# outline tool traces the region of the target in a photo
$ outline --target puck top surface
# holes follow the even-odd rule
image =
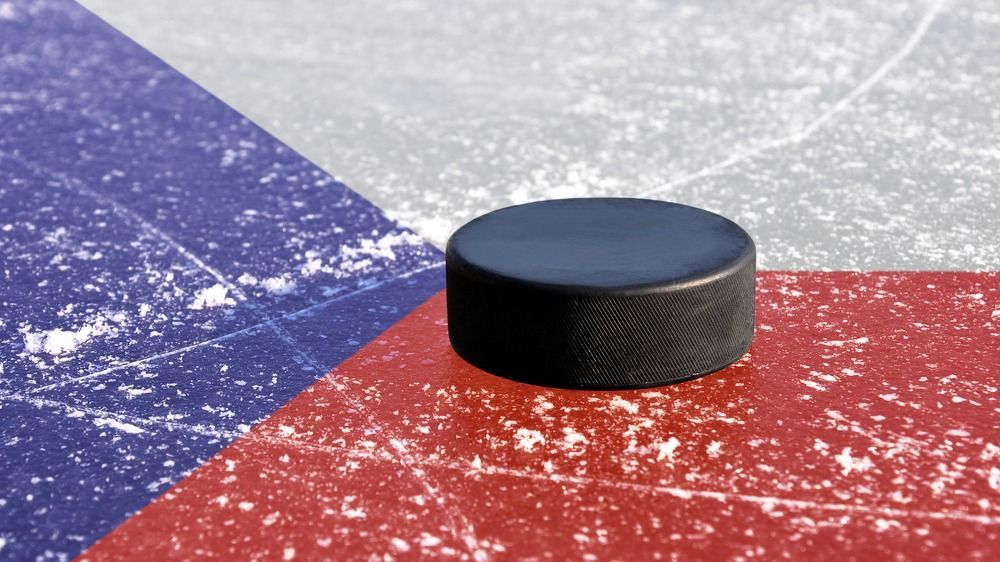
[[[728,219],[707,211],[684,205],[653,200],[622,198],[578,198],[535,202],[501,209],[476,218],[455,232],[448,244],[449,258],[462,262],[473,269],[511,281],[543,285],[550,289],[596,293],[658,288],[709,276],[714,272],[731,268],[754,255],[753,242],[743,229]]]

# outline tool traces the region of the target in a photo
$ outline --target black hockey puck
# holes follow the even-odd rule
[[[677,382],[713,372],[739,359],[749,347],[754,333],[755,247],[749,235],[734,222],[708,211],[680,204],[629,198],[580,198],[537,202],[505,208],[476,218],[456,231],[448,242],[446,257],[449,336],[454,350],[468,362],[490,373],[530,383],[560,387],[601,389],[646,387]]]

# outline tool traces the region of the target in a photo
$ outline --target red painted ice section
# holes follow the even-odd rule
[[[622,392],[588,392],[545,389],[493,377],[468,366],[448,348],[443,294],[435,297],[91,548],[84,556],[91,560],[210,556],[245,559],[409,559],[427,557],[466,559],[841,559],[999,559],[1000,542],[1000,275],[991,273],[766,273],[759,275],[758,334],[751,352],[739,364],[708,377],[665,388]]]

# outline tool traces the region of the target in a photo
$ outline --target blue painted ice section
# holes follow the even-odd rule
[[[78,5],[58,1],[4,3],[0,15],[0,559],[62,559],[74,556],[442,287],[441,253],[389,219],[382,212]]]

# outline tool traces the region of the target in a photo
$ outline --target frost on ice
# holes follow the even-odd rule
[[[14,8],[13,4],[9,2],[0,3],[0,20],[13,20],[17,19],[17,13]],[[3,543],[0,543],[0,548],[3,548]]]
[[[852,340],[833,340],[819,341],[818,343],[825,346],[832,347],[842,347],[850,343],[861,345],[869,342],[869,337],[860,337]]]
[[[870,459],[866,456],[859,459],[852,456],[851,452],[851,448],[847,447],[842,450],[842,452],[833,457],[841,467],[841,473],[846,476],[852,472],[862,472],[866,471],[874,466]]]
[[[710,456],[714,457],[718,457],[721,453],[722,443],[718,441],[712,441],[706,448],[706,453]]]
[[[196,292],[194,302],[188,307],[195,310],[199,310],[224,306],[230,306],[235,304],[235,300],[228,297],[228,289],[220,283],[217,283],[210,287],[202,289]]]
[[[590,441],[585,436],[569,426],[563,429],[564,437],[564,447],[571,448],[579,444],[586,444]]]
[[[260,285],[271,294],[278,296],[288,295],[296,290],[297,283],[288,276],[283,275],[272,277],[262,280]]]
[[[674,452],[680,444],[679,440],[675,437],[671,436],[666,442],[661,442],[656,444],[657,454],[657,461],[661,461],[666,458],[673,462],[674,458]]]
[[[110,427],[123,432],[133,434],[144,433],[143,429],[135,425],[123,422],[110,418],[95,418],[94,423],[99,427]]]
[[[46,353],[53,356],[61,356],[71,353],[92,339],[107,335],[116,335],[119,327],[126,323],[126,316],[122,313],[117,313],[109,317],[102,314],[78,328],[69,330],[58,328],[46,331],[32,331],[30,325],[24,326],[21,330],[23,338],[25,352],[35,355],[42,353]]]
[[[988,479],[988,483],[991,488],[996,491],[1000,493],[1000,468],[992,467],[989,474]]]
[[[619,397],[615,397],[610,403],[611,407],[616,408],[622,409],[631,414],[636,414],[639,410],[639,406],[636,404]]]
[[[538,431],[521,428],[516,431],[515,438],[517,439],[516,448],[522,449],[528,452],[532,452],[537,444],[545,444],[545,437]]]
[[[376,241],[369,239],[361,240],[359,244],[353,247],[344,245],[340,249],[340,255],[347,260],[355,260],[359,258],[374,258],[394,261],[397,257],[394,248],[409,245],[418,246],[423,244],[423,240],[415,234],[410,232],[386,234]]]
[[[398,251],[405,246],[423,247],[424,241],[412,232],[387,233],[378,239],[364,238],[351,245],[345,244],[340,246],[336,255],[324,258],[320,252],[310,249],[303,253],[304,260],[296,271],[286,272],[261,279],[250,273],[244,272],[236,281],[241,285],[251,287],[260,287],[273,296],[283,296],[295,293],[299,288],[296,276],[308,278],[321,274],[329,274],[339,279],[362,272],[366,272],[377,265],[395,261],[399,258]]]

